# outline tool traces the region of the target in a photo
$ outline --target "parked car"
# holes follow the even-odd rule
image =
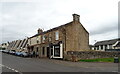
[[[3,52],[4,50],[5,49],[1,49],[0,52]]]
[[[22,52],[17,52],[19,51],[15,52],[16,57],[17,56],[21,56],[22,54]]]
[[[4,53],[9,53],[9,50],[5,49],[7,50],[3,50]]]
[[[16,50],[15,52],[15,50],[11,50],[10,49],[9,54],[15,55]]]
[[[23,54],[20,56],[24,57],[28,57],[30,55],[26,52],[20,52]]]
[[[0,52],[3,52],[5,49],[6,48],[0,48]]]

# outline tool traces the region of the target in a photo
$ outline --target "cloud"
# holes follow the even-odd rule
[[[47,30],[69,22],[72,21],[72,14],[75,13],[79,14],[80,16],[80,21],[90,34],[90,43],[94,43],[94,38],[95,40],[97,36],[100,37],[99,40],[103,40],[104,39],[103,35],[108,34],[107,39],[115,38],[118,35],[114,33],[118,31],[117,30],[116,28],[118,27],[117,21],[118,17],[118,7],[117,9],[118,0],[99,0],[101,1],[95,0],[59,0],[61,1],[55,0],[28,0],[30,1],[24,0],[12,0],[12,2],[11,2],[7,0],[1,0],[0,5],[0,17],[3,17],[1,18],[0,19],[0,34],[2,34],[2,41],[0,41],[0,43],[14,40],[19,39],[25,38],[27,35],[28,37],[32,36],[37,33],[37,29],[40,28],[44,28],[44,30]],[[115,37],[113,37],[114,35]],[[110,34],[112,35],[109,35]]]
[[[91,45],[95,44],[96,41],[100,41],[113,39],[118,38],[118,31],[116,30],[112,31],[110,31],[105,33],[93,35],[91,37],[91,34],[89,38],[90,40],[90,44],[93,44]]]
[[[98,29],[98,27],[94,28],[93,26],[93,28],[90,32],[91,37],[92,35],[101,34],[102,34],[114,31],[118,31],[118,26],[117,22],[111,22],[113,23],[109,23],[105,24],[105,22],[102,27],[101,25]]]

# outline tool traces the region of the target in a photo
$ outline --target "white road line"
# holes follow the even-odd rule
[[[114,72],[119,72],[117,71],[111,71]]]
[[[16,70],[14,69],[10,69],[14,71]]]
[[[15,70],[13,71],[17,72],[19,71]]]
[[[11,70],[15,72],[17,72],[21,74],[23,74],[17,70],[11,68],[7,66],[0,64],[0,66],[4,67]]]

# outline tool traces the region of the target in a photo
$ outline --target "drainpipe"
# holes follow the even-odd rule
[[[64,37],[64,44],[63,55],[63,59],[64,57],[64,51],[66,51],[66,32],[65,27],[63,27],[63,31]]]

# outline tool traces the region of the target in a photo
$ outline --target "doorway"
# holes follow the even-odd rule
[[[47,49],[47,57],[49,57],[50,53],[49,54],[50,51],[48,46]]]
[[[63,44],[61,43],[59,44],[53,45],[53,58],[61,58],[62,60],[63,56]]]

